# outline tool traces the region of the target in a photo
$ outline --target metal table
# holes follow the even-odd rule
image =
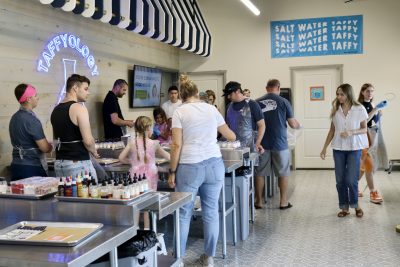
[[[87,241],[74,247],[29,246],[21,245],[0,245],[0,266],[13,266],[17,267],[34,266],[40,267],[55,266],[75,267],[84,266],[89,264],[106,253],[110,253],[110,260],[111,266],[118,267],[117,251],[117,247],[136,235],[137,226],[109,226],[105,225],[101,231]],[[2,228],[8,225],[1,225]]]
[[[172,266],[178,265],[180,262],[180,235],[179,212],[179,208],[191,201],[192,197],[192,193],[186,192],[170,192],[169,196],[162,200],[146,208],[150,212],[151,216],[151,220],[152,226],[153,231],[157,232],[157,217],[159,220],[170,214],[174,213],[174,221],[175,243],[175,255],[178,260],[174,262],[169,261],[168,264]],[[164,261],[161,258],[160,261]]]
[[[223,185],[221,191],[221,198],[222,196],[221,202],[222,208],[221,206],[222,228],[222,253],[224,260],[226,257],[226,245],[227,241],[226,234],[226,218],[232,211],[233,215],[233,245],[236,245],[237,238],[236,211],[236,192],[235,194],[236,187],[235,182],[236,178],[235,174],[235,170],[242,166],[243,166],[243,161],[233,160],[224,160],[225,172],[227,174],[231,173],[231,178],[232,200],[232,205],[226,208],[225,187],[225,179],[223,179]]]
[[[250,211],[249,209],[251,221],[253,224],[255,220],[255,208],[254,203],[255,195],[254,178],[255,180],[254,173],[254,168],[255,164],[257,161],[259,156],[258,153],[250,153],[249,158],[248,158],[244,161],[244,165],[246,166],[250,166],[251,171],[250,184],[251,187],[249,191],[249,195],[251,200],[250,207]]]

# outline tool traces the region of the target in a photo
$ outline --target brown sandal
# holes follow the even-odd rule
[[[340,211],[337,215],[337,216],[343,218],[341,217],[345,217],[350,214],[350,212],[346,210],[344,210]]]
[[[355,208],[356,214],[356,215],[358,218],[362,218],[364,213],[363,214],[363,210],[360,208],[356,209]]]

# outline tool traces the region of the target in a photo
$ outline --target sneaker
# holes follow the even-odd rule
[[[199,261],[203,267],[212,267],[214,266],[214,262],[213,257],[205,255],[206,254],[202,254],[200,257]]]
[[[370,201],[373,203],[379,203],[383,202],[383,198],[379,195],[378,191],[372,191],[374,192],[370,192]]]

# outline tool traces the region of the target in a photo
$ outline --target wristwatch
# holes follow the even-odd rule
[[[177,172],[175,170],[169,169],[169,174],[175,174]]]

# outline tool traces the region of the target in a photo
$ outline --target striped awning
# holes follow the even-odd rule
[[[77,14],[119,27],[139,34],[180,48],[205,57],[209,57],[211,50],[211,36],[196,0],[38,0],[43,4],[51,4],[53,7]]]

